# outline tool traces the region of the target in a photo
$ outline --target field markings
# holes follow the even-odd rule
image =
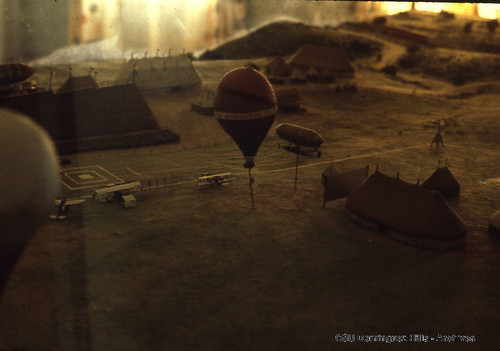
[[[429,147],[428,143],[422,144],[401,148],[383,151],[367,154],[347,157],[333,160],[323,161],[305,165],[298,166],[298,168],[314,167],[316,166],[334,163],[335,162],[342,162],[344,161],[371,157],[379,155],[404,151],[414,149],[425,147]],[[254,174],[261,174],[282,172],[296,169],[294,165],[293,167],[288,167],[271,170],[261,171],[254,171]],[[196,182],[196,179],[191,180],[173,183],[169,184],[169,186],[186,184]],[[247,170],[242,172],[236,172],[232,174],[236,175],[247,175]],[[152,171],[148,173],[153,173]]]
[[[135,175],[139,176],[142,174],[140,173],[139,173],[128,167],[125,167],[125,169],[126,169]]]
[[[313,167],[321,165],[330,164],[336,162],[341,162],[349,160],[358,159],[380,155],[390,153],[405,151],[407,150],[420,148],[425,146],[429,147],[428,143],[422,144],[396,149],[377,152],[368,154],[353,156],[332,160],[318,162],[305,165],[299,165],[298,168],[302,168]],[[294,167],[288,167],[279,169],[263,171],[255,171],[254,174],[267,173],[275,173],[285,171],[293,170],[297,167],[293,166]],[[247,174],[246,170],[245,172],[234,173],[239,175],[243,174]]]
[[[383,151],[360,155],[341,158],[333,160],[323,161],[309,164],[305,165],[300,165],[298,168],[314,167],[317,166],[350,160],[359,159],[380,155],[398,152],[425,147],[429,147],[429,143],[426,143],[407,147]],[[254,174],[259,174],[274,173],[292,170],[295,169],[295,166],[291,167],[288,167],[271,170],[263,171],[254,171]],[[189,180],[166,184],[160,188],[163,188],[188,184],[197,182],[197,178]],[[97,166],[88,166],[91,167],[97,167],[106,173],[122,181],[121,179],[110,172],[106,170],[103,167],[95,165]],[[141,173],[136,172],[128,167],[124,167],[136,175],[140,175]],[[238,172],[232,174],[236,175],[246,175],[247,171],[242,172]],[[92,195],[87,195],[80,197],[81,199],[92,198]],[[63,182],[63,184],[71,190],[78,190],[72,188],[68,185]],[[88,187],[77,188],[79,189],[92,188],[92,186]],[[151,189],[156,189],[156,187],[152,186]],[[88,167],[77,167],[80,169]],[[171,172],[174,169],[170,169]],[[152,172],[146,172],[149,173],[154,173]]]
[[[101,166],[97,165],[95,166],[100,169],[104,172],[119,180],[120,182],[124,182],[124,180],[114,174],[109,171],[108,171]]]
[[[60,170],[61,176],[60,182],[68,189],[72,191],[77,190],[82,190],[87,189],[94,188],[100,184],[97,183],[103,184],[110,181],[124,182],[124,180],[109,171],[98,165],[90,165],[90,166],[67,168]],[[93,174],[101,179],[93,180],[79,180],[71,175],[83,174],[86,175]],[[71,181],[71,185],[67,183],[64,179],[64,177]],[[94,183],[91,185],[87,184]]]

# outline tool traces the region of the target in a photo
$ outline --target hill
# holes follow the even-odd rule
[[[256,30],[243,37],[227,42],[212,50],[205,51],[200,57],[201,60],[257,58],[256,57],[287,55],[293,54],[299,47],[305,43],[335,47],[341,47],[345,49],[351,59],[376,56],[381,50],[382,46],[380,42],[344,32],[338,29],[331,27],[317,27],[304,24],[282,21],[272,23]]]

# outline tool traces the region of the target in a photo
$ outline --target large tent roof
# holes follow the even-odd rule
[[[387,228],[403,234],[418,238],[440,240],[452,240],[465,237],[467,230],[463,222],[438,192],[430,191],[423,188],[416,184],[409,184],[397,178],[389,177],[376,170],[365,182],[350,195],[347,201],[347,207],[353,213],[382,225]]]

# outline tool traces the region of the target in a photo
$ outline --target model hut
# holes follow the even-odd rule
[[[458,182],[449,170],[448,167],[443,167],[437,169],[421,186],[429,190],[439,191],[445,198],[458,196],[460,191],[460,186]]]
[[[266,76],[267,76],[271,83],[276,84],[283,84],[287,81],[290,74],[290,69],[288,65],[282,57],[276,57],[271,61],[264,66]]]
[[[294,111],[305,111],[302,100],[299,95],[298,90],[294,88],[290,89],[276,90],[275,92],[277,100],[278,107],[283,111],[287,112]]]
[[[347,201],[347,207],[354,219],[359,220],[364,224],[373,227],[395,239],[412,245],[442,249],[455,247],[465,244],[465,238],[467,230],[463,222],[438,192],[429,191],[416,184],[409,184],[397,178],[392,178],[381,173],[377,170],[357,189],[350,195]]]
[[[355,75],[355,71],[348,56],[342,48],[336,48],[307,44],[303,44],[290,59],[288,63],[291,70],[291,76],[299,79],[303,77],[316,80],[323,83],[329,83],[338,78],[347,79],[352,79]]]

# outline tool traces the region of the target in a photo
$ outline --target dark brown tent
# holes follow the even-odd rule
[[[334,78],[353,78],[355,75],[355,71],[348,56],[342,48],[336,48],[307,44],[303,44],[289,60],[288,64],[293,71],[304,69],[307,73],[312,68],[320,76],[324,73],[325,77]]]
[[[490,233],[496,235],[500,235],[500,211],[496,211],[496,212],[492,214],[489,220],[489,229]]]
[[[326,177],[338,174],[340,173],[337,169],[332,163],[323,171],[322,176],[322,185],[325,185]]]
[[[429,190],[439,191],[445,198],[450,197],[458,196],[460,191],[460,186],[458,182],[449,170],[448,167],[443,167],[437,169],[421,186]]]
[[[374,223],[380,231],[384,232],[395,239],[414,245],[437,248],[449,248],[464,245],[467,230],[463,222],[438,192],[430,191],[415,184],[409,184],[397,178],[393,178],[376,171],[358,188],[350,195],[347,201],[347,208],[356,218],[361,219],[366,223]]]
[[[90,75],[85,75],[87,76],[78,76],[74,77],[72,76],[67,79],[63,85],[59,88],[58,93],[75,91],[76,90],[86,89],[91,88],[98,88],[98,86],[96,82]]]
[[[327,201],[331,201],[349,196],[353,191],[361,185],[368,175],[368,166],[358,169],[356,169],[340,173],[334,174],[325,175],[325,172],[323,172],[323,183],[325,187],[324,192],[324,203]],[[330,169],[331,165],[326,170]]]
[[[0,97],[0,104],[23,113],[27,115],[44,127],[53,140],[60,155],[73,153],[116,148],[126,148],[175,142],[179,142],[179,136],[167,129],[160,129],[142,93],[135,84],[125,84],[98,88],[91,87],[73,89],[56,93],[49,91],[44,91],[27,94],[20,94],[9,97]],[[94,81],[74,79],[70,79],[68,84]],[[74,88],[82,85],[73,85]]]

